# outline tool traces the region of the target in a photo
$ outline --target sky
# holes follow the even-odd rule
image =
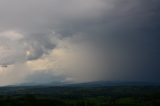
[[[51,83],[55,84],[60,83],[74,83],[94,81],[104,80],[111,81],[147,81],[160,82],[160,14],[160,0],[0,0],[0,79],[0,86],[28,83],[43,84]]]

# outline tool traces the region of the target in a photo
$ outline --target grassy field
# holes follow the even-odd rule
[[[38,87],[6,87],[0,88],[0,106],[160,106],[160,87],[158,86],[124,86],[104,87],[40,87],[36,86]]]

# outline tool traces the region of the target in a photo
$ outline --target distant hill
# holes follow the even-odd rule
[[[59,83],[55,82],[42,84],[32,83],[24,83],[15,85],[5,86],[8,87],[100,87],[115,86],[160,86],[160,83],[156,82],[146,82],[140,81],[142,82],[138,81],[96,81],[92,82],[78,83],[71,83],[73,84],[69,83]]]
[[[84,83],[72,84],[65,85],[65,86],[80,87],[100,87],[115,86],[160,86],[160,83],[154,82],[144,82],[134,81],[136,82],[132,81],[134,82],[124,81],[97,81],[93,82],[88,82]]]
[[[87,89],[92,91],[94,89],[103,89],[112,90],[116,89],[120,90],[127,89],[136,90],[133,88],[138,88],[143,89],[147,88],[151,90],[156,89],[156,90],[159,89],[160,85],[160,83],[150,82],[135,82],[111,81],[97,81],[93,82],[89,82],[83,83],[71,84],[59,83],[61,84],[56,83],[40,84],[30,83],[18,85],[14,85],[10,86],[0,87],[0,95],[12,95],[29,94],[61,94],[67,92],[71,92],[74,94],[73,89],[75,92],[80,91],[84,89]],[[108,94],[110,92],[104,91]]]

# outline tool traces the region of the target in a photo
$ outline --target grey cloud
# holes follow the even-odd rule
[[[32,54],[29,55],[25,61],[30,61],[40,59],[45,55],[49,55],[54,49],[57,49],[58,43],[59,41],[55,40],[55,36],[60,36],[59,40],[62,41],[67,38],[72,39],[71,45],[81,45],[85,44],[90,46],[86,49],[77,48],[76,50],[85,51],[89,50],[91,54],[96,61],[96,70],[88,70],[94,73],[99,72],[101,77],[108,80],[112,79],[125,80],[149,80],[160,81],[159,77],[160,75],[158,62],[160,57],[159,54],[159,42],[160,26],[159,17],[160,19],[159,10],[160,10],[159,5],[160,4],[159,0],[131,0],[133,1],[125,0],[67,0],[28,0],[24,1],[18,0],[11,1],[7,0],[0,0],[0,13],[1,17],[0,22],[0,31],[11,30],[16,30],[22,32],[24,39],[21,41],[26,43],[25,50],[23,47],[19,47],[20,43],[13,42],[14,47],[17,51],[21,50],[25,51],[32,48],[33,49]],[[72,36],[80,36],[81,39],[76,39]],[[19,57],[24,57],[24,53],[20,53]],[[76,70],[74,74],[69,71],[70,75],[74,77]],[[37,74],[38,79],[44,74]],[[14,58],[10,60],[20,61]],[[66,73],[67,77],[68,73],[64,71],[64,75]],[[50,76],[48,80],[53,79]],[[59,79],[56,76],[54,80]],[[1,43],[1,45],[5,45],[5,43]],[[52,31],[56,33],[54,35]],[[15,55],[10,57],[16,57]]]
[[[57,35],[52,35],[48,34],[48,35],[44,33],[45,34],[41,33],[38,33],[40,34],[32,34],[32,35],[28,37],[28,35],[25,40],[25,41],[27,45],[26,45],[30,51],[30,49],[31,49],[32,54],[27,57],[28,60],[34,60],[39,58],[45,54],[48,54],[53,48],[54,50],[55,44],[52,40],[52,37],[50,36],[55,36]]]
[[[101,0],[102,1],[90,0],[78,0],[76,1],[70,0],[66,2],[65,0],[60,1],[58,0],[49,0],[45,1],[41,0],[37,1],[38,0],[29,0],[25,1],[17,0],[11,1],[5,0],[1,0],[0,3],[0,10],[1,18],[0,22],[1,26],[0,25],[0,30],[4,31],[7,30],[16,30],[22,32],[24,36],[24,37],[23,41],[27,43],[29,47],[33,47],[34,51],[31,55],[26,58],[30,60],[31,60],[40,58],[42,55],[47,53],[55,47],[55,43],[51,41],[52,37],[53,36],[49,36],[50,32],[52,31],[56,31],[61,34],[65,34],[63,35],[66,36],[68,35],[63,33],[69,32],[69,34],[72,34],[67,28],[71,29],[69,25],[68,26],[68,21],[69,21],[73,24],[75,24],[70,21],[74,21],[74,22],[82,20],[94,18],[100,15],[101,13],[102,15],[101,10],[105,10],[105,8],[106,4]],[[66,32],[64,31],[66,28]]]
[[[116,80],[114,79],[121,80],[140,80],[159,81],[159,70],[160,68],[158,64],[159,58],[159,49],[160,51],[159,42],[159,30],[160,26],[159,17],[160,17],[159,12],[159,0],[154,0],[150,1],[150,0],[145,1],[143,0],[139,1],[139,0],[130,1],[124,0],[120,0],[118,1],[114,0],[114,4],[113,8],[108,11],[103,15],[95,20],[85,20],[80,23],[76,24],[78,23],[73,22],[73,24],[69,24],[72,29],[66,30],[64,27],[64,31],[73,33],[77,32],[81,32],[86,33],[83,36],[87,42],[89,42],[96,48],[97,56],[98,58],[97,63],[101,63],[102,65],[101,67],[103,71],[104,79],[108,79],[109,74],[112,78],[110,79]]]

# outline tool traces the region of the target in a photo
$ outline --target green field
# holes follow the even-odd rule
[[[160,106],[160,87],[158,86],[115,86],[113,87],[6,87],[0,88],[0,106]]]

